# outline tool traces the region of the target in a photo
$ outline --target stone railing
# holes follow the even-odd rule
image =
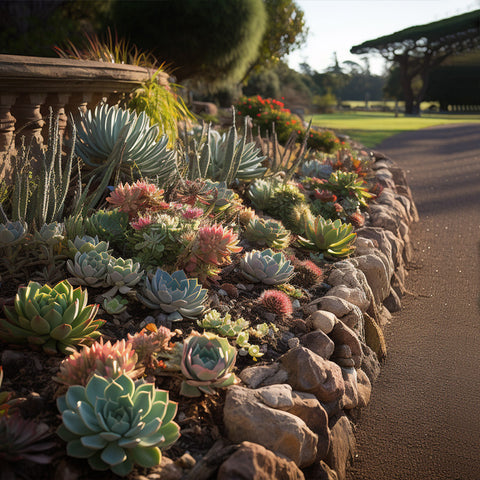
[[[76,114],[80,111],[95,107],[103,98],[110,104],[116,104],[120,99],[149,78],[152,72],[146,68],[130,65],[113,64],[93,61],[67,60],[63,59],[6,55],[0,55],[0,179],[9,180],[12,168],[9,157],[15,150],[15,144],[24,136],[27,143],[34,137],[41,145],[46,132],[41,130],[46,127],[45,117],[47,119],[51,107],[55,116],[59,114],[59,127],[62,135],[65,130],[70,113]],[[168,85],[168,75],[161,72],[156,78],[163,84]],[[11,143],[16,133],[15,142]]]

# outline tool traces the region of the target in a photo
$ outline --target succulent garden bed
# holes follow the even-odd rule
[[[182,133],[174,150],[145,116],[104,105],[83,116],[68,142],[71,154],[64,157],[57,130],[52,126],[47,151],[19,151],[18,166],[35,159],[34,175],[18,168],[15,184],[1,192],[3,221],[0,225],[0,303],[0,346],[3,381],[0,387],[0,450],[1,478],[75,479],[116,478],[216,478],[225,478],[250,478],[249,465],[275,478],[325,478],[318,475],[344,476],[345,464],[353,450],[351,422],[359,408],[366,404],[385,349],[380,327],[400,305],[404,272],[409,253],[408,224],[417,217],[402,171],[382,156],[338,141],[332,154],[305,150],[309,130],[305,130],[302,147],[266,156],[246,133],[239,135],[234,125],[224,134],[205,128]]]

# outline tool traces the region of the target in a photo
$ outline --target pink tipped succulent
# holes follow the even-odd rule
[[[337,196],[332,193],[331,191],[325,190],[321,190],[315,189],[314,194],[316,199],[318,199],[323,202],[336,202],[337,200]]]
[[[196,219],[200,217],[204,214],[204,212],[201,208],[193,207],[189,207],[191,208],[187,208],[181,212],[182,217],[188,220],[192,220]]]
[[[230,254],[241,252],[243,248],[238,245],[239,240],[237,234],[232,230],[221,225],[213,224],[215,225],[200,227],[192,249],[193,253],[201,260],[206,263],[217,265],[217,266],[227,264],[231,262]]]
[[[151,216],[147,215],[148,216],[143,216],[139,217],[134,221],[130,222],[131,227],[136,230],[140,230],[148,226],[153,223],[153,218],[152,220]]]
[[[133,379],[139,378],[143,372],[143,367],[137,368],[138,358],[136,353],[131,343],[124,340],[118,341],[112,345],[109,341],[103,344],[103,339],[89,347],[85,347],[80,351],[74,353],[61,362],[59,374],[53,380],[66,385],[78,385],[85,386],[94,373],[107,378],[115,378],[124,373]]]
[[[286,317],[292,315],[293,309],[291,301],[288,295],[281,291],[271,289],[273,290],[265,290],[259,298],[261,305],[267,310],[280,316]]]

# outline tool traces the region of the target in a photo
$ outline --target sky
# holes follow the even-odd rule
[[[349,54],[351,47],[376,38],[396,32],[415,25],[421,25],[475,10],[480,9],[480,0],[295,0],[305,14],[306,23],[309,28],[309,34],[305,45],[290,55],[287,60],[290,67],[299,70],[298,64],[307,62],[312,69],[321,72],[334,64],[335,51],[340,65],[345,61],[353,61],[362,65],[362,55]],[[381,76],[385,69],[385,62],[381,56],[369,54],[370,71]]]

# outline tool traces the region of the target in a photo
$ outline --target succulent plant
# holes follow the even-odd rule
[[[197,279],[193,278],[187,278],[183,270],[176,271],[171,275],[159,268],[157,268],[155,275],[151,279],[146,277],[144,286],[141,293],[137,293],[138,300],[148,307],[154,309],[160,309],[169,315],[172,320],[181,320],[183,317],[191,319],[196,317],[201,314],[204,309],[204,303],[207,294],[207,290],[202,288],[198,283]]]
[[[287,294],[278,290],[265,290],[259,298],[259,301],[264,308],[270,312],[282,316],[290,316],[293,312],[292,302]]]
[[[99,240],[98,236],[93,237],[86,235],[81,236],[81,237],[77,235],[74,240],[75,241],[68,240],[69,255],[74,259],[76,252],[83,253],[87,253],[91,251],[94,251],[98,253],[107,252],[105,253],[110,253],[109,248],[109,243],[104,241]]]
[[[77,236],[81,238],[86,235],[86,228],[84,218],[82,215],[79,214],[75,215],[71,215],[65,218],[64,219],[64,225],[67,238],[71,239],[77,237]]]
[[[230,345],[227,339],[218,336],[210,333],[205,333],[201,335],[193,333],[184,342],[181,366],[181,370],[186,379],[182,382],[180,394],[186,396],[195,397],[201,395],[201,392],[208,394],[214,394],[216,388],[221,388],[234,384],[236,379],[235,375],[232,371],[234,367],[236,358],[236,348]]]
[[[279,250],[287,248],[290,243],[290,232],[285,228],[281,222],[271,219],[262,219],[257,217],[251,220],[248,224],[245,230],[245,235],[246,239],[255,243],[261,246],[265,245],[265,246]]]
[[[107,268],[112,258],[109,253],[103,252],[99,253],[96,251],[92,250],[84,253],[77,252],[75,255],[74,261],[70,260],[67,261],[67,268],[69,272],[73,277],[68,280],[74,285],[80,285],[94,287],[104,287],[108,285],[106,281],[107,273]]]
[[[64,238],[64,232],[65,228],[63,223],[55,222],[44,224],[39,230],[35,232],[34,237],[35,240],[45,243],[49,245],[55,245],[61,242]]]
[[[28,286],[19,288],[15,298],[14,307],[5,306],[4,309],[7,319],[0,319],[0,337],[4,342],[23,343],[41,346],[46,353],[68,353],[69,348],[90,343],[101,334],[96,330],[106,322],[102,320],[94,320],[99,305],[87,305],[88,299],[87,291],[82,291],[80,287],[75,290],[66,279],[52,288],[48,285],[41,285],[36,282],[29,282]]]
[[[350,224],[345,224],[339,219],[334,221],[330,220],[325,220],[323,217],[319,216],[312,221],[305,224],[305,237],[298,237],[298,241],[299,245],[307,249],[320,251],[333,257],[345,257],[353,253],[355,248],[353,244],[356,238],[356,233],[353,232],[353,226]]]
[[[0,417],[1,417],[7,414],[11,408],[11,407],[15,405],[16,401],[12,400],[13,392],[4,391],[0,391]],[[4,367],[0,366],[0,388],[3,381],[3,368]]]
[[[294,275],[294,268],[289,260],[287,260],[282,252],[274,253],[270,248],[262,251],[254,250],[245,254],[240,261],[240,270],[243,276],[253,283],[261,282],[268,285],[274,285],[287,282]]]
[[[261,210],[265,210],[273,196],[273,192],[278,182],[271,179],[258,179],[253,182],[249,187],[248,192],[248,196],[255,208]]]
[[[145,383],[141,380],[135,381],[123,374],[113,380],[94,375],[85,387],[76,385],[70,387],[65,396],[57,398],[57,406],[63,421],[56,433],[67,443],[67,455],[78,458],[86,458],[91,468],[95,470],[105,470],[109,469],[117,475],[124,476],[131,472],[135,464],[145,467],[152,467],[161,463],[161,450],[175,442],[179,436],[179,427],[173,420],[177,410],[177,404],[170,401],[168,392],[156,389],[154,384]]]
[[[313,215],[309,205],[305,203],[301,203],[296,205],[291,209],[290,214],[289,222],[288,223],[293,232],[297,234],[303,234],[304,230],[305,220],[307,219],[309,220],[313,218]]]
[[[308,177],[313,177],[323,179],[328,179],[333,170],[332,166],[328,163],[324,163],[318,160],[314,159],[315,160],[308,160],[302,165],[301,172],[302,175]]]
[[[127,259],[111,257],[110,261],[107,265],[106,282],[107,285],[112,285],[113,287],[105,296],[112,296],[119,292],[122,294],[128,293],[135,285],[139,283],[142,278],[144,271],[139,269],[141,268],[139,263],[134,263],[132,259]]]
[[[94,112],[88,110],[77,124],[77,141],[75,145],[75,151],[90,168],[106,167],[106,161],[114,150],[122,150],[120,169],[126,176],[131,177],[132,171],[142,177],[156,177],[163,183],[168,183],[176,174],[175,152],[167,149],[168,137],[164,135],[157,141],[159,130],[157,126],[150,127],[150,118],[143,112],[138,115],[127,110],[122,109],[117,106],[109,106],[104,104],[96,107]]]
[[[5,223],[0,223],[0,248],[6,246],[10,246],[16,244],[20,242],[24,239],[28,232],[28,228],[27,224],[23,221],[8,221]]]
[[[357,173],[353,172],[346,172],[339,170],[337,170],[330,175],[327,182],[324,187],[334,193],[338,196],[344,198],[353,197],[363,206],[367,206],[367,199],[373,198],[375,195],[369,192],[363,179],[359,178]]]
[[[107,211],[103,210],[97,210],[94,214],[85,220],[85,225],[86,231],[89,235],[94,236],[99,235],[97,236],[103,240],[112,241],[118,241],[124,238],[125,232],[128,227],[129,218],[127,213],[116,210],[111,210]]]
[[[106,313],[112,315],[116,315],[124,312],[127,308],[128,300],[123,298],[119,296],[112,297],[114,298],[108,297],[104,299],[102,306]]]
[[[302,285],[307,287],[316,284],[320,283],[324,278],[324,274],[323,270],[312,261],[307,259],[302,261],[295,258],[293,262],[296,272],[296,281],[300,281]]]
[[[56,382],[67,385],[80,385],[85,386],[93,375],[96,374],[106,378],[116,378],[123,373],[135,380],[142,375],[144,368],[137,368],[138,359],[135,351],[132,347],[132,344],[123,340],[115,342],[113,345],[109,341],[104,343],[102,337],[99,342],[95,342],[93,345],[84,347],[80,351],[76,351],[60,363],[59,373],[53,378]]]
[[[218,334],[225,337],[234,337],[249,326],[249,322],[245,320],[241,317],[234,321],[231,320],[231,315],[227,313],[223,317],[217,310],[213,309],[205,315],[201,320],[197,320],[198,325],[203,328],[213,330]]]
[[[267,214],[275,218],[281,219],[284,225],[289,229],[292,222],[292,211],[296,206],[306,204],[306,198],[297,185],[289,183],[285,184],[283,183],[276,186],[273,190],[273,195],[264,210]]]
[[[0,417],[0,464],[2,468],[2,478],[18,478],[14,473],[19,462],[32,462],[40,464],[49,464],[54,456],[44,452],[55,446],[55,442],[48,439],[51,435],[47,424],[43,423],[38,423],[22,418],[18,412],[12,415],[4,415]],[[10,477],[7,473],[11,473]]]

